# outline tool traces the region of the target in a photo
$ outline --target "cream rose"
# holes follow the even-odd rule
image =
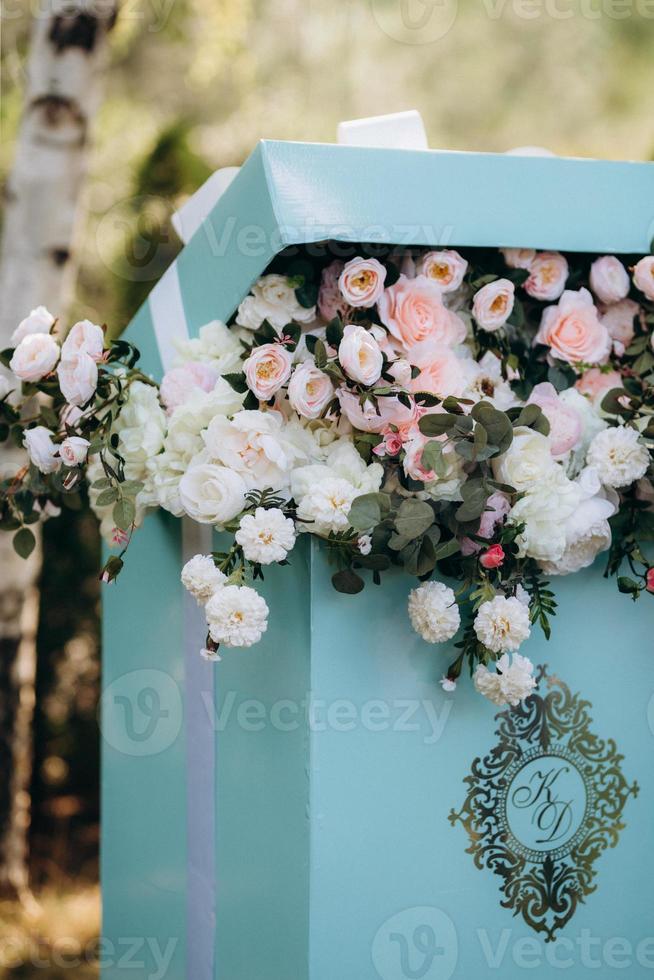
[[[22,320],[14,331],[11,337],[11,345],[17,347],[22,340],[27,336],[33,334],[45,334],[49,333],[55,322],[55,318],[45,307],[41,305],[32,310],[28,316]]]
[[[339,346],[338,355],[341,366],[349,378],[366,386],[370,386],[377,382],[380,376],[383,364],[383,356],[379,345],[370,332],[363,327],[349,324],[344,328],[344,335]]]
[[[414,363],[410,353],[425,342],[451,347],[464,342],[466,335],[466,328],[463,321],[444,306],[439,288],[423,274],[413,279],[401,276],[395,284],[385,289],[378,303],[378,310],[382,323],[386,326],[398,345],[406,351],[409,360]]]
[[[243,366],[248,387],[257,397],[261,401],[269,401],[275,394],[289,379],[292,368],[292,357],[289,351],[282,345],[272,343],[253,348],[249,356],[245,361]]]
[[[50,335],[46,333],[34,333],[25,335],[14,352],[9,365],[10,369],[21,381],[30,382],[38,382],[53,370],[59,359],[60,351],[57,341]]]
[[[26,449],[31,462],[35,465],[40,472],[45,474],[54,472],[60,468],[61,462],[59,455],[59,446],[53,442],[53,433],[43,425],[24,430],[23,444]]]
[[[622,262],[616,256],[602,256],[594,261],[591,266],[589,279],[591,289],[600,302],[607,304],[616,303],[624,299],[628,295],[630,286],[629,276]]]
[[[513,283],[506,279],[498,279],[483,286],[474,296],[472,312],[477,324],[486,331],[493,332],[501,328],[507,321],[514,307],[515,289]]]
[[[543,252],[536,255],[529,268],[530,274],[524,285],[527,294],[542,301],[551,301],[559,298],[563,292],[569,272],[567,260],[560,253],[552,252]]]
[[[68,359],[77,354],[86,353],[97,361],[102,357],[104,344],[104,334],[102,328],[88,320],[83,320],[74,324],[67,335],[62,345],[62,359]]]
[[[439,250],[426,252],[418,261],[416,267],[417,274],[424,276],[438,286],[442,293],[452,292],[460,287],[468,267],[467,261],[455,250]]]
[[[636,287],[650,300],[654,300],[654,256],[644,256],[636,265],[633,270],[633,281]]]
[[[540,433],[525,427],[515,429],[512,443],[507,452],[493,461],[493,470],[497,480],[513,487],[520,493],[549,478],[558,465],[553,459],[549,439]]]
[[[598,364],[605,362],[611,349],[611,339],[607,329],[600,321],[590,293],[585,288],[578,291],[565,291],[557,305],[548,307],[544,310],[540,326],[535,338],[535,343],[543,344],[549,347],[553,356],[574,365],[582,363]]]
[[[200,523],[216,525],[223,525],[237,516],[245,506],[245,494],[248,488],[240,475],[224,466],[207,463],[199,463],[191,466],[181,478],[179,485],[179,496],[184,512],[193,519]]]
[[[383,291],[386,274],[386,269],[380,262],[373,258],[367,259],[356,257],[345,264],[339,278],[339,286],[342,296],[349,305],[356,308],[370,308],[376,304]]]
[[[291,406],[302,418],[313,419],[319,418],[334,396],[334,387],[329,377],[308,361],[299,365],[293,373],[288,386],[288,395]]]
[[[251,295],[245,298],[239,307],[236,319],[237,324],[248,329],[257,330],[266,319],[278,332],[289,322],[310,323],[315,317],[315,307],[305,308],[297,300],[293,283],[287,276],[276,274],[270,274],[260,278],[251,289]]]
[[[61,392],[70,404],[81,406],[87,403],[94,394],[97,386],[98,376],[97,364],[91,356],[85,353],[79,353],[63,360],[58,364],[57,373]]]
[[[63,441],[59,447],[59,452],[61,460],[66,466],[71,467],[80,465],[86,460],[90,444],[89,440],[83,438],[78,436],[69,436]]]

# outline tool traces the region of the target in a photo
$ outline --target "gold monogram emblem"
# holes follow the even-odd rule
[[[559,678],[548,675],[546,665],[539,668],[537,690],[520,705],[497,715],[499,741],[486,757],[474,759],[471,774],[464,781],[469,789],[461,811],[450,811],[450,824],[462,823],[471,841],[467,849],[479,869],[487,868],[502,878],[503,906],[522,916],[526,924],[550,940],[573,916],[578,904],[596,888],[594,862],[605,849],[615,846],[624,827],[622,812],[629,796],[638,794],[638,784],[628,785],[620,767],[623,760],[612,739],[602,740],[591,732],[590,703],[573,694]],[[549,693],[538,693],[546,684]]]

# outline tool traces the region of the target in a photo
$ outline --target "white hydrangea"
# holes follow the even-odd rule
[[[278,274],[270,274],[260,278],[251,289],[251,294],[243,300],[238,309],[236,324],[251,330],[257,330],[265,319],[278,331],[290,322],[309,323],[315,319],[315,306],[308,308],[302,307],[297,300],[293,283],[288,277]]]
[[[228,328],[224,323],[216,320],[203,325],[199,330],[198,337],[175,342],[178,353],[177,366],[188,361],[200,361],[214,368],[217,373],[221,375],[241,370],[243,349],[236,333]]]
[[[627,426],[619,426],[605,429],[594,437],[587,454],[587,464],[596,469],[602,483],[606,486],[614,488],[627,487],[644,476],[649,466],[650,458],[648,449],[640,440],[639,432]]]
[[[460,625],[460,612],[453,590],[441,582],[429,581],[410,592],[408,603],[408,611],[413,629],[428,643],[439,643],[447,641],[455,635]]]
[[[181,580],[184,586],[195,598],[200,605],[204,605],[213,596],[215,592],[223,586],[227,579],[223,572],[218,569],[210,555],[197,554],[187,561],[181,572]]]
[[[258,642],[266,631],[269,610],[266,601],[253,589],[247,586],[225,585],[210,598],[205,607],[210,637],[216,643],[231,647],[249,647]]]
[[[489,671],[485,665],[478,665],[474,675],[474,682],[476,689],[493,703],[498,706],[510,705],[515,706],[528,696],[536,686],[536,681],[533,675],[533,665],[529,659],[515,652],[511,658],[506,653],[496,662],[496,672]]]
[[[504,653],[517,650],[531,633],[528,608],[517,598],[499,595],[481,604],[474,621],[474,629],[478,639],[488,649],[495,653]]]
[[[254,514],[246,514],[241,518],[239,530],[235,534],[236,542],[242,547],[245,558],[250,561],[266,565],[271,563],[283,561],[294,546],[296,535],[293,520],[286,517],[280,508],[269,508],[257,507]]]

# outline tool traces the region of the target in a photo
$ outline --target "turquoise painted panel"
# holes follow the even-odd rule
[[[101,873],[103,893],[103,980],[122,980],[131,957],[129,976],[135,980],[151,980],[163,962],[168,964],[164,975],[169,980],[185,978],[186,826],[185,744],[183,723],[182,588],[179,579],[181,548],[180,522],[159,516],[147,519],[130,545],[129,560],[118,581],[105,589],[103,605],[102,751],[102,826]]]
[[[163,374],[163,368],[153,328],[149,305],[147,301],[139,310],[124,334],[124,338],[139,348],[140,356],[139,367],[146,373],[157,379],[161,378]]]

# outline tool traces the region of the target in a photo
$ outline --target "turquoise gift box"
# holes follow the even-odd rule
[[[539,670],[538,691],[519,708],[499,711],[464,682],[450,695],[438,685],[453,651],[427,645],[411,630],[405,606],[412,579],[399,573],[351,598],[334,592],[324,552],[316,541],[301,541],[290,566],[267,574],[263,590],[271,610],[269,630],[261,644],[211,665],[198,657],[205,631],[203,615],[180,585],[183,560],[211,546],[206,529],[161,515],[148,517],[132,543],[127,567],[104,601],[103,750],[103,979],[236,980],[433,980],[572,976],[654,976],[654,680],[650,605],[620,595],[598,566],[555,582],[560,606],[550,643],[535,632],[524,649]],[[227,319],[276,254],[299,244],[369,241],[402,245],[513,246],[604,253],[647,253],[654,228],[654,164],[264,142],[259,145],[137,315],[127,335],[141,349],[145,369],[159,377],[174,356],[174,341],[213,319]]]

